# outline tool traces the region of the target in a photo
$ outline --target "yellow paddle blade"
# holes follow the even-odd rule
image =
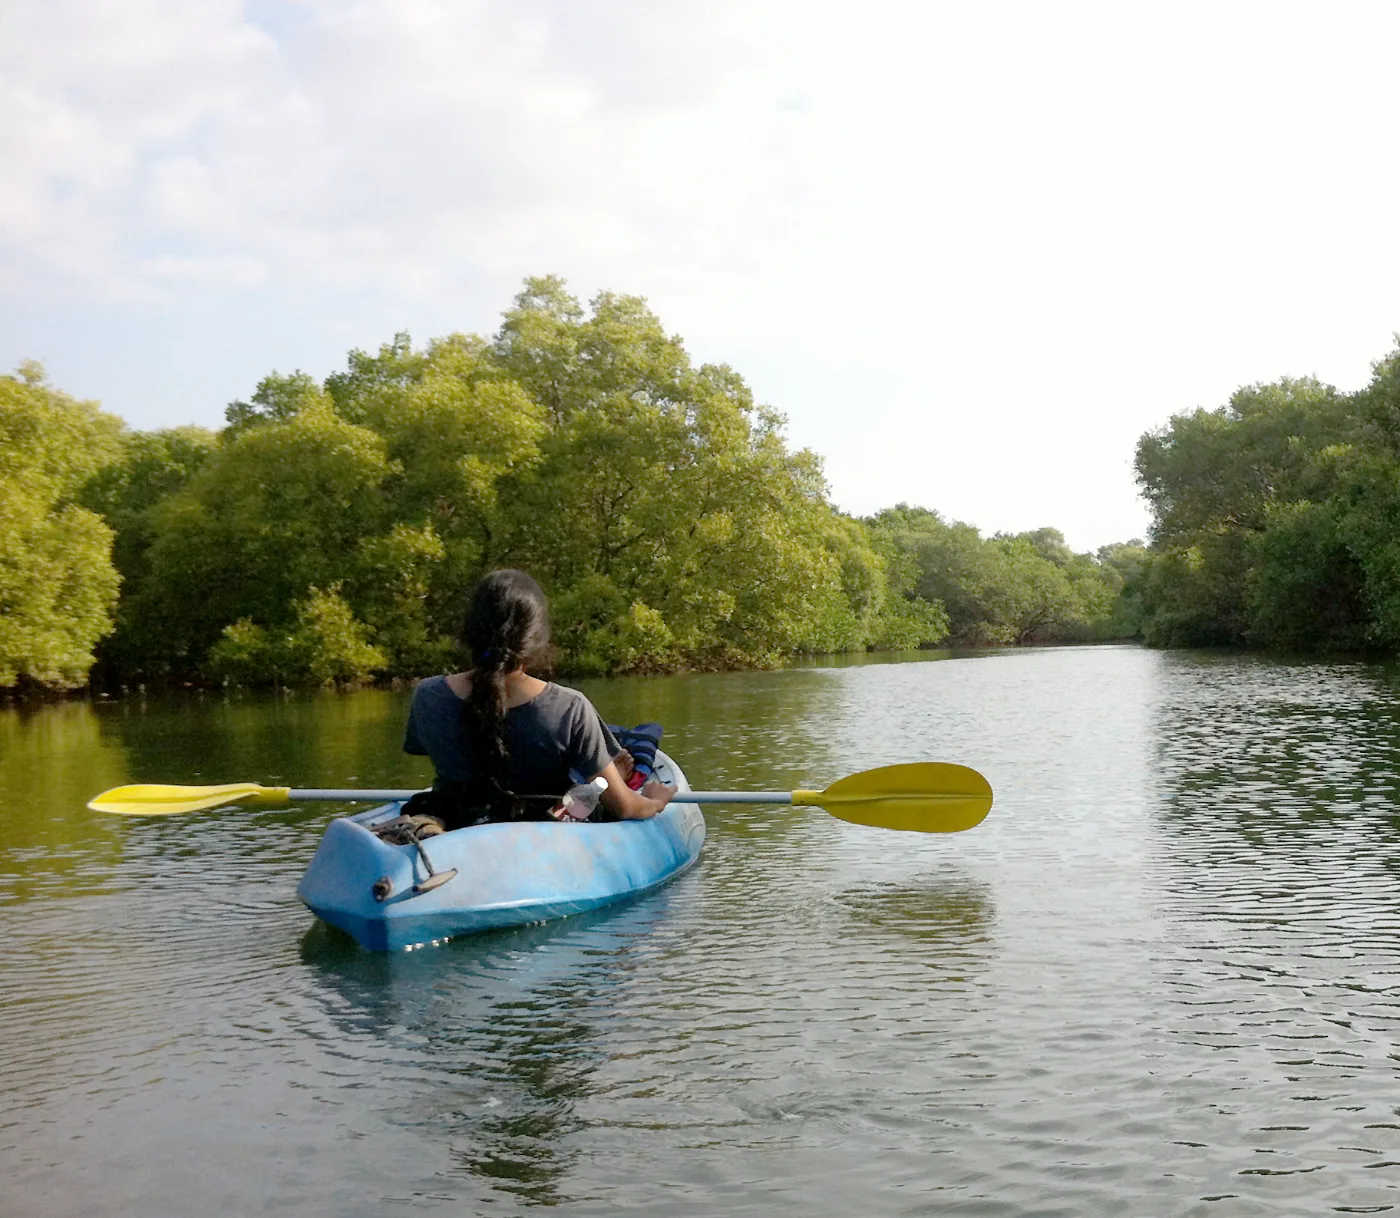
[[[926,832],[958,832],[978,825],[992,808],[993,792],[983,775],[968,767],[949,763],[912,763],[877,768],[841,778],[823,791],[793,791],[792,803],[820,807],[836,817],[857,824],[890,829]]]
[[[253,802],[270,804],[285,803],[289,797],[289,788],[264,787],[254,783],[237,783],[214,786],[189,786],[142,784],[122,786],[108,790],[89,801],[88,808],[100,812],[128,815],[166,815],[209,809],[229,804]]]

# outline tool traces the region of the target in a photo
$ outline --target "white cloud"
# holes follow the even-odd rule
[[[262,285],[267,279],[267,266],[258,260],[238,256],[216,257],[182,257],[161,256],[146,260],[142,265],[144,270],[157,279],[185,283],[220,284],[243,288],[254,288]]]

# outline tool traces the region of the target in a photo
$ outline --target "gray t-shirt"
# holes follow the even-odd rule
[[[550,683],[532,700],[505,711],[505,736],[511,761],[510,774],[511,789],[517,794],[562,795],[571,786],[595,777],[621,752],[618,742],[587,698],[576,690]],[[475,773],[472,756],[463,736],[463,700],[453,692],[443,675],[422,680],[414,691],[403,747],[407,753],[430,757],[439,780],[470,783]]]

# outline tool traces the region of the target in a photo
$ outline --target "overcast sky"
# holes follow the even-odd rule
[[[223,422],[223,408],[273,370],[325,375],[406,329],[418,343],[458,330],[491,335],[526,275],[558,273],[583,300],[603,289],[642,295],[697,361],[729,362],[788,420],[788,441],[822,454],[836,506],[859,515],[906,500],[991,532],[1057,526],[1078,551],[1144,534],[1148,520],[1131,475],[1135,441],[1179,411],[1222,405],[1240,384],[1311,374],[1347,390],[1361,387],[1400,329],[1400,242],[1397,238],[1400,7],[1391,3],[1024,3],[732,0],[303,0],[2,0],[0,21],[0,371],[39,358],[58,389],[99,402],[138,429]]]

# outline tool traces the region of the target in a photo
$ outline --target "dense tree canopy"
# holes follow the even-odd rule
[[[0,687],[28,684],[68,687],[82,684],[93,661],[92,647],[110,630],[119,580],[111,559],[113,529],[76,499],[80,487],[117,455],[120,421],[47,386],[40,367],[29,363],[14,376],[0,377]]]
[[[1396,648],[1400,640],[1400,353],[1394,352],[1375,366],[1369,386],[1349,396],[1309,378],[1243,388],[1222,408],[1180,415],[1140,440],[1136,463],[1139,481],[1154,512],[1153,543],[1140,577],[1142,624],[1147,641],[1163,645],[1231,644],[1315,651]]]
[[[913,579],[913,591],[927,603],[944,607],[952,640],[967,644],[1017,644],[1133,637],[1136,623],[1113,618],[1125,580],[1121,570],[1095,556],[1072,553],[1058,529],[1046,528],[1019,534],[998,534],[986,539],[970,524],[945,522],[937,512],[901,504],[868,520],[873,533],[902,558]]]
[[[577,674],[773,664],[794,654],[937,645],[1082,640],[1135,632],[1122,592],[1142,582],[1135,557],[1073,555],[1056,529],[983,539],[977,529],[904,504],[864,521],[844,516],[830,504],[819,457],[785,443],[782,416],[755,401],[741,375],[725,365],[697,365],[640,298],[602,292],[585,308],[556,277],[528,280],[491,339],[453,334],[418,348],[402,333],[372,354],[352,350],[345,369],[318,383],[303,372],[264,376],[248,400],[229,404],[223,431],[126,432],[116,420],[18,378],[5,381],[7,428],[23,430],[23,401],[72,433],[73,467],[55,471],[26,502],[30,528],[11,549],[12,583],[34,583],[33,563],[84,564],[81,643],[69,661],[0,667],[2,682],[80,680],[97,639],[109,680],[345,681],[432,671],[451,664],[467,590],[485,570],[511,564],[534,572],[553,599],[559,667]],[[13,447],[16,472],[54,463],[39,443]],[[7,607],[5,625],[18,640],[21,619]],[[73,580],[56,569],[47,584],[67,590]],[[117,571],[123,594],[109,635]]]

